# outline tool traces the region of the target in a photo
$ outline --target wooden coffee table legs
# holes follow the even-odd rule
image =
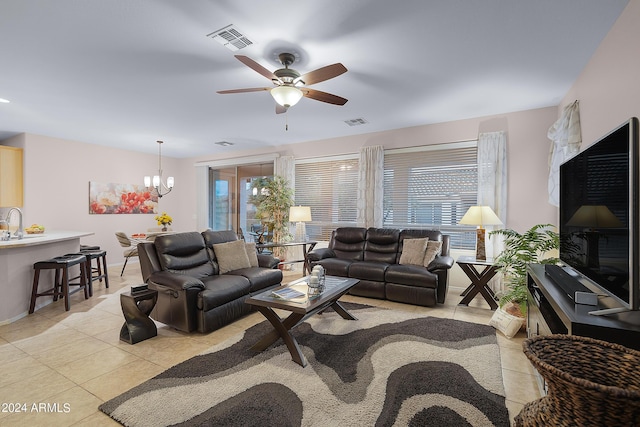
[[[297,326],[309,317],[321,310],[315,310],[306,314],[293,312],[283,320],[271,307],[258,306],[257,309],[264,315],[274,328],[274,330],[267,334],[257,343],[250,350],[258,352],[263,351],[274,343],[280,338],[282,338],[290,353],[293,361],[304,367],[307,365],[306,359],[302,353],[298,343],[290,332],[290,330]],[[336,300],[330,306],[343,318],[347,320],[357,320],[357,318],[350,313]]]

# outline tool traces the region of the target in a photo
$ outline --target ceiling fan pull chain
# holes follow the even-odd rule
[[[285,112],[285,131],[288,131],[288,108]]]

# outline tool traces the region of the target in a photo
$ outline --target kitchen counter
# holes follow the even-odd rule
[[[95,233],[89,232],[61,231],[55,231],[51,232],[46,232],[42,234],[25,234],[22,240],[13,238],[8,241],[0,241],[0,250],[19,247],[32,246],[64,241],[72,239],[78,239],[82,237],[93,235]]]
[[[10,323],[27,315],[31,296],[33,276],[33,263],[69,253],[79,252],[80,238],[93,235],[93,232],[63,231],[46,231],[40,235],[27,235],[22,239],[12,239],[8,241],[0,241],[0,293],[2,297],[0,301],[0,325]],[[52,287],[53,274],[47,275],[42,274],[39,289],[44,290]],[[36,310],[41,307],[52,302],[52,297],[39,297],[37,301]]]

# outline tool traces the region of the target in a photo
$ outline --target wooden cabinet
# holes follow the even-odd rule
[[[23,207],[23,149],[6,146],[0,146],[0,207]]]

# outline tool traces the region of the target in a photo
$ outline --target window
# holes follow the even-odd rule
[[[354,155],[337,157],[302,160],[297,160],[295,167],[295,205],[310,206],[312,214],[312,221],[306,224],[306,230],[310,239],[317,240],[329,240],[332,231],[337,227],[356,226],[357,216],[358,156]]]
[[[384,168],[383,226],[391,228],[436,228],[451,236],[451,247],[458,249],[475,249],[475,234],[471,232],[473,227],[457,225],[469,207],[476,204],[478,183],[477,172],[477,141],[457,143],[385,151]]]

